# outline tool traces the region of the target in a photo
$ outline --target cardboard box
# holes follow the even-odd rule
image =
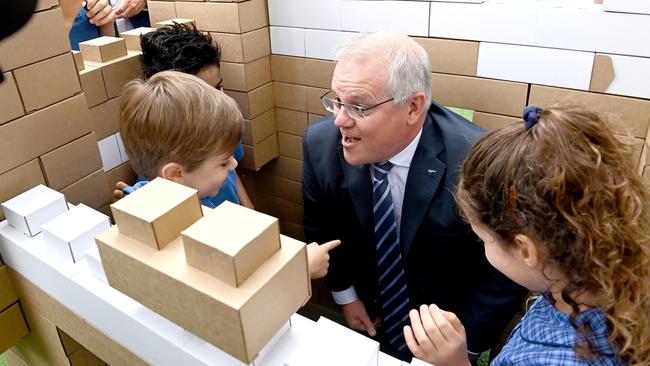
[[[70,43],[61,10],[59,7],[53,9],[33,14],[27,24],[14,34],[0,42],[0,60],[2,60],[2,67],[3,71],[7,71],[39,61],[59,55],[70,51]]]
[[[426,38],[414,37],[413,39],[421,45],[426,51],[429,56],[431,64],[432,72],[446,73],[453,74],[471,76],[476,76],[479,52],[479,42],[465,41],[435,38]]]
[[[11,72],[3,73],[4,81],[0,85],[0,125],[4,123],[24,115],[25,113],[21,99],[12,73]]]
[[[107,101],[106,89],[103,78],[101,67],[97,67],[89,65],[79,72],[79,79],[81,84],[81,88],[85,95],[88,108],[90,108]]]
[[[314,29],[304,29],[304,47],[305,57],[312,58],[330,60],[336,60],[336,50],[341,44],[359,35],[355,32],[341,31],[333,31]]]
[[[302,57],[306,57],[306,41],[305,37],[306,29],[304,28],[270,26],[270,30],[271,50],[272,54]]]
[[[288,179],[269,175],[264,176],[258,176],[255,182],[256,191],[268,195],[277,197],[298,204],[303,205],[303,198],[300,183]]]
[[[109,99],[117,97],[121,95],[122,87],[129,81],[136,79],[144,79],[140,64],[141,53],[134,51],[128,51],[128,55],[113,60],[106,63],[94,63],[88,62],[89,65],[94,66],[101,66],[102,74],[106,88],[106,92]]]
[[[308,111],[307,104],[307,86],[278,82],[274,82],[274,92],[275,106],[293,110],[306,112]]]
[[[18,300],[18,296],[15,290],[9,277],[8,268],[5,264],[0,267],[0,311],[7,309],[9,306]]]
[[[79,348],[83,347],[75,340],[66,333],[60,329],[56,329],[58,330],[59,337],[63,346],[66,355],[68,356],[74,352]]]
[[[274,83],[267,83],[249,92],[243,92],[231,90],[224,90],[224,92],[236,101],[244,118],[249,119],[256,117],[274,107]]]
[[[58,190],[63,188],[102,168],[102,162],[97,145],[95,134],[91,133],[79,138],[41,156],[40,159],[43,171],[49,186],[53,189]]]
[[[112,197],[112,191],[107,190],[104,178],[104,173],[103,169],[100,169],[95,172],[64,188],[61,191],[65,196],[68,202],[75,204],[83,203],[95,209],[100,207],[111,201]]]
[[[302,0],[273,0],[269,2],[269,19],[271,24],[279,26],[299,28],[324,29],[341,30],[341,5],[339,1],[334,2],[330,1],[324,2],[306,2]],[[291,8],[291,12],[286,10]]]
[[[269,175],[288,179],[296,182],[301,183],[302,173],[302,161],[281,156],[265,165],[260,171],[260,175]]]
[[[309,113],[308,116],[308,123],[310,124],[314,123],[319,120],[323,117],[325,117],[322,115]]]
[[[173,18],[155,23],[156,28],[159,28],[172,25],[175,23],[186,25],[192,28],[196,28],[196,25],[194,19]]]
[[[614,135],[617,139],[627,145],[630,150],[632,157],[632,163],[635,169],[638,169],[639,165],[644,165],[646,164],[641,162],[642,149],[643,151],[645,141],[642,139],[631,137],[630,136]]]
[[[16,83],[24,104],[25,109],[28,113],[55,103],[75,95],[82,90],[72,56],[69,52],[62,55],[58,56],[17,69],[14,72]]]
[[[609,12],[621,12],[625,13],[646,14],[650,14],[650,2],[643,0],[603,0],[603,5],[602,10]]]
[[[275,217],[292,222],[299,225],[303,225],[304,210],[303,205],[288,201],[281,198],[268,195],[261,193],[257,193],[257,209],[260,211]]]
[[[269,27],[266,27],[241,34],[220,33],[212,32],[211,36],[217,43],[221,51],[221,62],[247,63],[260,58],[271,54],[269,31]]]
[[[284,156],[298,160],[303,160],[302,141],[302,137],[294,135],[284,133],[280,132],[278,135],[278,141],[279,155]]]
[[[59,6],[59,1],[55,0],[38,0],[36,6],[34,10],[35,12],[38,11],[49,9],[54,7]]]
[[[117,134],[113,134],[97,142],[97,144],[101,158],[102,167],[105,172],[115,168],[122,163],[121,157],[117,140],[116,135]]]
[[[274,109],[272,108],[266,112],[250,120],[244,120],[245,129],[242,138],[242,143],[247,145],[256,146],[263,140],[267,138],[276,132],[277,132]]]
[[[169,19],[176,18],[176,8],[174,2],[164,1],[153,1],[149,0],[147,3],[150,21],[151,24],[155,24],[161,21]]]
[[[140,189],[111,205],[111,209],[121,233],[156,249],[162,249],[174,239],[179,236],[181,231],[188,227],[202,216],[198,194],[196,190],[158,177]]]
[[[110,99],[106,102],[89,109],[90,115],[90,124],[93,131],[95,131],[96,137],[98,141],[103,139],[118,132],[120,119],[119,112],[119,98],[113,98],[115,99]]]
[[[280,237],[279,224],[277,219],[226,201],[186,229],[181,233],[187,264],[211,275],[235,287],[241,286],[248,278],[255,271],[276,252],[280,249]]]
[[[244,152],[244,159],[238,164],[247,169],[254,170],[258,170],[271,160],[279,156],[278,148],[277,133],[274,134],[261,141],[254,146],[247,145],[243,144]]]
[[[84,70],[85,66],[81,52],[76,50],[71,50],[74,62],[78,72]]]
[[[218,3],[212,2],[204,3],[182,2],[179,1],[175,3],[177,16],[183,18],[194,19],[198,29],[204,31],[230,33],[235,33],[239,34],[249,32],[263,27],[268,26],[267,14],[264,0],[253,0],[242,3]]]
[[[301,241],[305,241],[304,229],[302,225],[299,225],[289,221],[284,220],[280,220],[280,226],[282,234],[293,238]],[[327,290],[326,290],[328,297],[332,297]],[[316,290],[312,290],[314,294]]]
[[[125,163],[105,173],[105,176],[107,181],[108,189],[112,192],[115,188],[115,184],[120,181],[127,183],[129,185],[135,184],[137,180],[137,176],[131,167],[130,163]]]
[[[429,24],[429,2],[405,1],[387,2],[349,1],[341,2],[341,29],[350,31],[367,32],[373,32],[390,29],[406,34],[421,36],[428,36]]]
[[[121,134],[119,132],[115,134],[117,140],[118,146],[119,151],[122,163],[125,163],[129,161],[129,158],[124,146],[123,141],[121,137]]]
[[[125,41],[127,50],[134,51],[141,51],[141,47],[140,42],[141,35],[143,35],[156,30],[156,28],[146,27],[141,27],[126,31],[120,33],[120,37],[122,37]]]
[[[510,124],[517,123],[523,123],[523,120],[521,118],[517,118],[506,116],[494,114],[479,112],[474,112],[473,122],[477,125],[486,130],[490,130],[502,127]]]
[[[107,364],[91,352],[85,348],[81,347],[69,356],[70,366],[104,366]]]
[[[589,90],[594,91],[644,98],[650,98],[650,74],[646,71],[650,69],[650,58],[635,57],[616,55],[596,54]]]
[[[105,63],[127,55],[127,47],[123,38],[103,36],[98,38],[93,39],[79,43],[79,48],[83,58],[86,62]]]
[[[42,226],[43,237],[47,247],[61,258],[71,263],[78,263],[85,258],[85,252],[92,246],[94,246],[94,237],[109,228],[110,224],[108,216],[94,210],[83,204],[80,204],[73,207],[68,211],[48,222]]]
[[[521,116],[528,94],[528,84],[520,83],[454,75],[432,73],[432,98],[437,102],[444,105],[492,113],[514,116]]]
[[[43,185],[39,185],[1,204],[2,209],[6,217],[8,222],[11,226],[27,235],[32,237],[41,232],[41,226],[56,217],[68,210],[64,195]]]
[[[9,365],[14,366],[30,366],[23,360],[19,357],[10,349],[8,349],[3,355]]]
[[[0,202],[3,202],[40,184],[46,185],[45,179],[43,173],[39,164],[38,159],[34,159],[5,173],[0,175],[0,187],[2,187],[0,195]],[[0,209],[0,220],[4,220],[6,218]]]
[[[331,61],[319,60],[294,57],[276,55],[272,55],[271,59],[272,77],[274,81],[317,87],[328,89],[331,87],[331,79],[335,66],[335,62]]]
[[[276,120],[278,132],[288,133],[293,135],[302,136],[304,132],[307,127],[308,123],[307,113],[294,111],[286,109],[280,108],[275,109],[276,116]]]
[[[3,352],[13,346],[22,338],[29,334],[29,329],[24,319],[18,302],[0,313],[0,351]]]
[[[267,83],[271,82],[271,73],[269,57],[264,57],[245,64],[221,62],[221,72],[223,79],[223,84],[224,88],[239,91],[246,92],[259,87]]]
[[[98,279],[106,283],[109,283],[104,272],[99,253],[97,247],[94,243],[85,253],[85,257],[89,268],[93,276]]]
[[[629,135],[640,138],[645,138],[647,133],[650,122],[650,101],[631,98],[608,95],[563,89],[532,85],[530,90],[529,105],[537,105],[543,107],[547,107],[556,103],[567,103],[581,105],[587,108],[603,113],[607,116],[614,118],[612,126],[617,133],[623,135]]]
[[[323,115],[331,113],[325,109],[321,97],[327,93],[330,89],[317,88],[311,87],[307,87],[307,112],[312,113]]]

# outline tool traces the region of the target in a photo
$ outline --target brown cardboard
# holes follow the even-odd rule
[[[473,123],[477,125],[486,130],[490,130],[498,128],[514,123],[523,123],[521,119],[522,118],[518,118],[500,115],[480,112],[474,112]]]
[[[52,151],[45,154],[40,157],[42,168],[49,186],[53,189],[59,190],[85,177],[102,168],[102,162],[97,143],[96,134],[92,132],[84,136],[68,143]]]
[[[280,224],[281,232],[285,235],[300,241],[305,241],[304,229],[302,225],[299,225],[289,221],[284,220],[280,220]],[[315,292],[313,288],[312,293],[312,300]]]
[[[211,33],[212,39],[216,41],[221,51],[221,62],[247,63],[260,58],[271,54],[270,43],[270,39],[268,27],[264,27],[253,31],[241,34],[220,33],[214,32]]]
[[[93,107],[99,104],[107,101],[107,95],[102,73],[101,67],[95,67],[89,65],[79,72],[79,79],[81,84],[81,88],[85,95],[87,104],[89,108]]]
[[[18,300],[18,296],[11,282],[8,271],[8,266],[4,265],[0,267],[0,312],[8,308],[12,304]],[[279,230],[278,233],[279,236]]]
[[[589,90],[597,92],[606,92],[609,86],[615,78],[615,74],[611,57],[603,54],[595,54]]]
[[[241,34],[267,26],[268,26],[267,13],[264,0],[252,0],[244,3],[213,3],[175,2],[177,16],[181,18],[195,19],[197,28],[204,31]]]
[[[22,338],[29,334],[29,330],[21,312],[18,301],[0,313],[0,352],[3,352],[13,346]]]
[[[245,92],[255,89],[267,83],[271,82],[271,73],[269,57],[264,57],[245,64],[221,62],[221,74],[223,78],[223,86],[227,89]]]
[[[120,181],[127,183],[128,185],[132,185],[136,183],[137,177],[130,164],[128,162],[118,166],[111,170],[105,173],[105,175],[109,191],[115,190],[115,184]]]
[[[127,55],[127,47],[123,38],[103,36],[98,38],[93,39],[79,43],[79,49],[85,62],[105,63]]]
[[[294,111],[286,109],[280,108],[275,108],[277,128],[279,132],[287,133],[299,136],[303,136],[304,132],[307,127],[308,123],[308,118],[307,113]]]
[[[141,51],[140,40],[141,35],[143,35],[156,30],[156,28],[146,27],[141,27],[126,31],[120,33],[120,37],[122,37],[125,41],[127,50],[134,51]]]
[[[231,90],[224,90],[224,92],[233,98],[238,104],[244,118],[248,119],[256,117],[274,107],[274,83],[270,82],[248,92],[242,92]]]
[[[273,109],[269,109],[268,111],[250,120],[244,120],[244,124],[245,128],[242,137],[242,143],[248,145],[255,146],[261,142],[261,141],[270,136],[277,131],[275,119],[275,114]]]
[[[35,12],[38,11],[49,9],[60,5],[58,0],[38,0],[36,6],[34,10]]]
[[[244,362],[250,362],[295,311],[299,309],[310,296],[310,285],[305,244],[286,237],[281,237],[281,248],[251,274],[243,286],[236,288],[199,270],[186,265],[183,252],[183,245],[179,237],[159,251],[120,234],[116,226],[99,235],[96,239],[103,265],[110,285],[170,320]],[[223,230],[234,223],[228,222],[217,230]]]
[[[23,314],[28,324],[31,331],[29,335],[21,339],[12,349],[16,356],[23,360],[28,364],[32,366],[67,365],[68,363],[67,357],[59,340],[56,326],[50,321],[41,315],[34,312],[25,302],[21,300],[23,308]],[[25,298],[20,294],[21,299]]]
[[[128,51],[128,55],[108,62],[99,64],[93,63],[88,63],[89,65],[96,66],[101,66],[102,74],[106,89],[107,96],[109,99],[117,97],[121,94],[122,88],[125,83],[134,79],[143,79],[144,77],[141,69],[140,62],[141,53],[134,51]]]
[[[63,331],[57,328],[59,336],[65,352],[68,357],[78,349],[83,347],[75,340],[66,333]]]
[[[109,191],[106,187],[103,169],[99,169],[93,173],[71,184],[59,191],[64,194],[67,201],[73,204],[83,203],[88,206],[96,209],[111,201],[112,195],[112,191]]]
[[[84,70],[85,66],[83,59],[83,57],[80,51],[72,50],[71,51],[76,68],[79,72],[83,70]]]
[[[67,28],[65,27],[61,9],[57,7],[51,10],[35,13],[30,19],[26,25],[17,32],[0,42],[0,56],[3,71],[7,71],[58,55],[71,51]]]
[[[287,56],[275,55],[271,55],[271,63],[273,80],[276,81],[316,87],[327,89],[331,88],[331,80],[336,63],[333,61],[329,61]]]
[[[111,209],[116,222],[122,234],[156,249],[162,249],[174,239],[179,236],[181,231],[185,229],[201,217],[202,215],[197,191],[193,189],[158,177],[142,188],[111,205]]]
[[[235,287],[241,286],[252,273],[280,249],[280,232],[278,220],[274,217],[268,216],[242,206],[226,201],[218,206],[207,215],[186,229],[181,233],[187,264],[211,275]],[[220,227],[227,222],[231,224],[228,230],[222,230],[215,236],[215,228]]]
[[[303,205],[292,202],[281,198],[268,195],[258,192],[257,197],[257,209],[262,212],[269,214],[269,215],[301,225],[303,224]]]
[[[3,74],[5,80],[0,85],[0,125],[4,123],[24,115],[25,113],[21,99],[12,73],[8,72]]]
[[[432,98],[443,105],[517,117],[521,116],[523,109],[526,104],[528,85],[523,83],[471,77],[432,73]]]
[[[617,139],[627,145],[630,150],[632,157],[632,163],[635,169],[637,169],[641,162],[641,156],[645,141],[642,139],[631,137],[630,136],[614,135]]]
[[[309,113],[308,116],[308,123],[311,124],[317,121],[323,117],[323,115]]]
[[[96,132],[96,137],[98,141],[118,132],[119,128],[119,98],[114,98],[89,109],[90,113],[90,123],[92,130]]]
[[[244,168],[257,171],[263,166],[271,160],[279,156],[277,136],[277,133],[274,134],[261,141],[254,146],[247,145],[243,144],[244,154],[244,158],[239,164]]]
[[[274,82],[274,90],[275,106],[288,109],[299,111],[307,112],[307,86],[278,82]]]
[[[85,348],[81,347],[71,354],[69,357],[70,366],[105,366],[106,364],[101,359]]]
[[[288,179],[277,177],[270,175],[263,176],[259,175],[255,181],[256,185],[255,187],[258,192],[268,195],[277,197],[295,203],[302,205],[303,203],[303,198],[301,190],[301,184]]]
[[[196,28],[196,25],[194,19],[173,18],[155,23],[155,27],[159,28],[161,27],[170,26],[174,24],[175,23],[186,25],[192,28]]]
[[[311,87],[307,87],[307,111],[310,113],[314,113],[323,115],[331,113],[327,111],[324,106],[321,97],[329,91],[329,89],[317,88]]]
[[[40,184],[46,185],[45,179],[40,166],[38,159],[34,159],[7,172],[0,175],[0,187],[3,187],[0,191],[0,202],[3,202]],[[0,209],[0,220],[4,220],[4,215]]]
[[[84,96],[78,95],[31,114],[0,126],[0,135],[4,139],[0,147],[0,174],[37,157],[91,131],[91,125],[87,122],[90,118]]]
[[[426,51],[431,62],[432,72],[436,72],[462,75],[473,76],[477,76],[477,71],[479,47],[479,42],[452,40],[448,39],[424,38],[414,37],[413,39],[421,45]]]
[[[176,10],[174,2],[164,1],[157,1],[147,0],[148,13],[149,11],[150,24],[155,24],[158,22],[163,21],[169,19],[176,18]]]
[[[261,169],[260,172],[261,175],[268,175],[285,178],[296,182],[301,183],[302,173],[302,161],[281,156],[276,159],[270,162]]]
[[[42,108],[77,94],[81,89],[77,72],[71,53],[68,52],[64,54],[14,70],[14,75],[18,89],[22,98],[27,113]]]
[[[534,85],[530,89],[529,105],[538,105],[542,107],[547,107],[556,103],[568,103],[580,105],[593,110],[600,112],[613,119],[613,127],[616,132],[621,135],[629,135],[640,138],[645,138],[647,133],[650,122],[650,101],[640,99],[593,93]]]
[[[5,359],[10,366],[30,366],[23,360],[19,357],[10,349],[6,351],[6,352],[2,354],[5,358]]]
[[[643,175],[642,173],[643,180],[649,184],[650,184],[650,165],[646,165],[644,168]]]
[[[284,133],[280,132],[278,135],[278,141],[279,155],[284,156],[298,160],[303,160],[302,145],[302,137],[294,135]]]

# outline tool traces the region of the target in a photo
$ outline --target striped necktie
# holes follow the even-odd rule
[[[383,312],[383,324],[388,342],[395,347],[398,351],[402,352],[406,346],[402,328],[408,322],[409,303],[398,234],[395,218],[394,208],[387,176],[393,164],[388,161],[382,164],[373,164],[374,173],[373,184],[373,204],[374,226],[376,242],[377,265],[379,280],[380,299]]]

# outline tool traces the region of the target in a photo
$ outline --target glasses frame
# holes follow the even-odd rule
[[[394,98],[389,99],[368,107],[363,107],[358,105],[350,104],[343,103],[337,100],[330,98],[328,98],[325,96],[333,92],[332,89],[324,94],[320,98],[322,103],[326,110],[332,113],[336,116],[342,109],[345,109],[346,114],[351,118],[355,120],[362,120],[367,117],[365,113],[367,111],[375,108],[394,100]],[[328,102],[326,101],[330,101],[333,105],[338,107],[338,111],[336,112],[328,107]],[[361,118],[352,115],[351,113],[359,113],[361,116]],[[349,112],[353,110],[356,112]]]

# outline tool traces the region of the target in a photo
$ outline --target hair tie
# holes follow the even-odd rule
[[[526,129],[530,129],[531,128],[538,122],[539,118],[540,115],[543,110],[543,109],[537,106],[526,106],[523,112],[523,118]]]

